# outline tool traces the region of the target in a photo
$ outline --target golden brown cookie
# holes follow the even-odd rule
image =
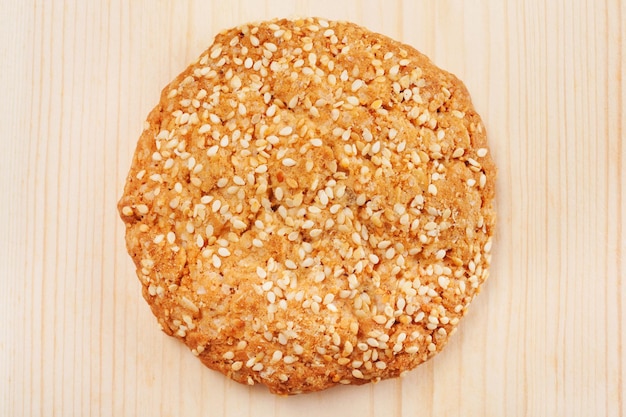
[[[148,116],[118,208],[126,227],[126,241],[143,287],[143,294],[165,332],[182,340],[205,365],[245,384],[266,384],[273,393],[292,394],[321,390],[337,384],[361,384],[398,376],[440,352],[487,276],[495,217],[493,208],[495,167],[488,151],[485,130],[463,84],[411,47],[353,24],[312,18],[251,24],[220,32],[212,46],[162,91],[160,102]]]

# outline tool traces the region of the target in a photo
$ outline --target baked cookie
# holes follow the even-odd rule
[[[162,91],[160,102],[149,115],[140,137],[118,210],[126,226],[126,242],[147,300],[165,333],[182,340],[205,365],[245,384],[265,383],[274,394],[294,394],[321,390],[337,384],[361,384],[401,375],[441,351],[488,274],[495,217],[493,208],[495,167],[488,151],[485,130],[463,84],[411,47],[350,23],[309,18],[248,24],[219,33],[211,47]]]

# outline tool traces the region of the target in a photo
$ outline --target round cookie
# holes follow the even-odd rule
[[[126,243],[143,287],[143,294],[165,333],[182,340],[204,364],[241,383],[265,383],[274,394],[293,394],[321,390],[337,384],[360,384],[398,376],[433,356],[442,349],[488,274],[495,215],[493,208],[495,167],[488,151],[485,130],[464,85],[413,48],[350,23],[308,18],[251,24],[220,32],[209,49],[163,90],[159,104],[150,113],[138,143],[119,208],[126,230]]]

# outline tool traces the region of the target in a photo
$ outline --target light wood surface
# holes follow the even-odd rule
[[[0,416],[218,416],[317,416],[625,416],[625,281],[626,103],[626,2],[617,0],[423,1],[340,1],[336,0],[258,1],[2,1],[0,8],[0,85],[3,91],[0,106],[0,192]],[[362,387],[343,387],[316,394],[287,398],[272,397],[264,388],[241,386],[202,366],[183,345],[161,333],[140,294],[140,287],[123,243],[124,228],[115,210],[144,117],[157,102],[160,89],[211,43],[216,31],[247,21],[293,15],[315,15],[350,20],[413,45],[465,81],[486,124],[499,171],[497,201],[499,224],[491,277],[445,351],[404,378]]]

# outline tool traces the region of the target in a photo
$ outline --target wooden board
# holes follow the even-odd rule
[[[583,1],[354,1],[320,0],[274,1],[57,1],[2,1],[0,16],[1,154],[0,259],[0,416],[168,416],[222,415],[311,416],[315,415],[370,416],[625,416],[625,267],[626,79],[626,2],[617,0]],[[415,46],[465,81],[488,129],[492,151],[499,167],[497,194],[499,225],[490,280],[444,353],[400,379],[362,387],[345,387],[295,398],[276,398],[263,389],[240,386],[201,366],[184,346],[160,332],[144,300],[123,242],[124,228],[115,210],[143,120],[157,100],[161,88],[202,51],[220,29],[253,20],[295,15],[314,15],[351,20]]]

